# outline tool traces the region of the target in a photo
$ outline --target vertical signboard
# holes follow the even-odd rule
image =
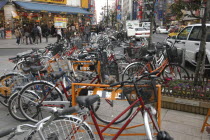
[[[138,2],[137,1],[133,1],[133,7],[132,16],[133,20],[137,19],[137,8]]]

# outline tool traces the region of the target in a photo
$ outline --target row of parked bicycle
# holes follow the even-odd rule
[[[148,50],[147,42],[144,38],[138,45],[133,44],[132,39],[128,42],[119,41],[116,37],[112,36],[110,31],[91,36],[91,43],[86,43],[82,42],[76,38],[72,38],[71,45],[67,46],[64,39],[59,42],[54,44],[50,44],[44,49],[32,49],[29,53],[20,54],[9,60],[15,64],[13,71],[5,73],[0,79],[1,83],[0,92],[0,102],[7,107],[12,117],[20,121],[32,121],[36,123],[35,125],[24,124],[11,129],[0,132],[1,137],[12,133],[11,138],[18,134],[25,132],[29,132],[25,139],[57,139],[61,140],[68,139],[97,139],[89,125],[85,122],[87,118],[91,117],[98,133],[100,139],[104,139],[102,133],[113,124],[118,124],[127,121],[112,138],[116,140],[134,117],[141,112],[145,129],[146,139],[173,139],[164,131],[160,131],[157,112],[153,105],[157,100],[157,92],[156,85],[158,76],[164,83],[174,79],[190,78],[187,70],[178,63],[178,55],[175,47],[164,44],[157,44],[155,50]],[[116,47],[124,47],[124,54],[116,53]],[[108,125],[104,128],[100,129],[96,119]],[[101,92],[97,96],[99,89],[106,91],[112,90],[112,92]],[[72,107],[76,101],[79,107]],[[75,86],[71,83],[83,83]],[[77,115],[66,115],[77,112]],[[126,100],[129,102],[121,102],[118,100]],[[107,95],[111,93],[116,96]],[[94,84],[99,84],[96,88]],[[135,106],[137,111],[133,111]]]

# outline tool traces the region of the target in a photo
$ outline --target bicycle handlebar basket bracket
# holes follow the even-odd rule
[[[156,87],[153,86],[151,80],[142,80],[135,83],[138,91],[139,94],[140,92],[140,96],[142,96],[142,98],[145,104],[156,103],[157,101],[157,91]],[[138,95],[137,93],[136,95],[136,90],[134,86],[132,85],[125,85],[123,88],[123,94],[126,98],[128,100],[129,104],[131,104],[138,99]],[[140,105],[140,103],[138,103],[134,106],[136,107]]]

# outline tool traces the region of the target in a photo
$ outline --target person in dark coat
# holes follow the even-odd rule
[[[48,43],[48,39],[50,34],[50,28],[49,30],[47,23],[43,28],[42,33],[44,38],[45,36],[46,40],[46,43]]]
[[[26,45],[28,45],[28,39],[31,45],[32,44],[31,31],[31,29],[29,25],[25,25],[24,28],[25,33]]]
[[[34,41],[33,44],[34,42],[37,46],[38,43],[39,37],[39,28],[38,30],[37,26],[36,24],[32,30],[32,33],[34,37]]]

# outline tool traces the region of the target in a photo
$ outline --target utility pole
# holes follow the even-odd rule
[[[107,27],[108,25],[108,18],[109,20],[108,15],[109,12],[108,9],[109,11],[108,6],[108,0],[107,1]]]

